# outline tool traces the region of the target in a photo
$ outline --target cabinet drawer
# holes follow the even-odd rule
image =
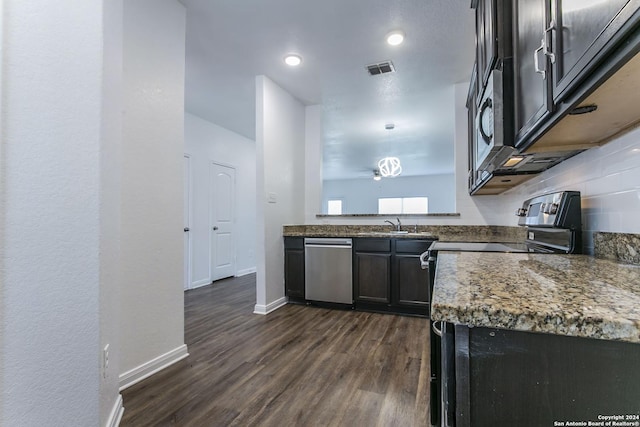
[[[433,240],[402,240],[398,239],[396,242],[396,253],[405,253],[420,254],[428,250],[429,246],[432,244]]]
[[[391,239],[363,238],[358,238],[353,240],[355,250],[363,252],[391,252]]]
[[[284,245],[285,249],[304,249],[304,238],[302,237],[284,237]]]

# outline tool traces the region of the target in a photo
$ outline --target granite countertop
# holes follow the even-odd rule
[[[438,255],[435,284],[431,316],[433,320],[473,326],[490,327],[640,343],[640,266],[620,263],[584,255],[452,252],[441,251]]]
[[[524,227],[488,226],[445,226],[415,225],[407,224],[402,226],[405,231],[409,229],[410,233],[400,234],[391,233],[392,227],[388,225],[349,225],[316,224],[312,225],[284,225],[283,230],[284,237],[366,237],[412,239],[438,239],[442,241],[487,242],[523,242],[525,237]]]

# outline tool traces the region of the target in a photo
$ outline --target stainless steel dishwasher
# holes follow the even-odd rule
[[[352,238],[305,238],[305,299],[313,301],[347,304],[353,304],[352,276]]]

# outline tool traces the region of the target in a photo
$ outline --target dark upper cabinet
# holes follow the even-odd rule
[[[476,10],[476,50],[477,70],[478,90],[482,90],[487,84],[491,71],[498,65],[501,59],[511,57],[512,53],[510,19],[510,0],[478,0],[471,3]]]
[[[640,16],[637,12],[640,7],[640,1],[636,0],[579,1],[573,0],[553,0],[551,8],[551,18],[547,27],[551,40],[552,52],[550,57],[552,64],[553,98],[556,103],[564,99],[565,95],[597,66],[599,61],[606,52],[608,47],[617,44],[638,23]]]
[[[285,295],[291,298],[305,299],[305,277],[304,238],[300,237],[284,237],[284,243]]]
[[[478,67],[478,77],[481,87],[485,85],[491,70],[495,62],[496,46],[494,26],[495,20],[495,0],[479,0],[476,9],[476,55]]]
[[[514,70],[514,118],[516,147],[521,146],[527,135],[539,126],[553,109],[550,90],[549,55],[548,40],[545,39],[545,29],[550,13],[549,0],[515,0],[514,5],[513,36],[514,44],[513,54]]]
[[[640,0],[497,0],[488,3],[478,0],[471,5],[476,11],[477,75],[471,83],[476,102],[468,100],[469,118],[469,190],[471,194],[499,194],[525,181],[529,178],[588,148],[600,145],[632,128],[639,120],[640,103],[632,93],[640,81]],[[490,155],[478,166],[477,149],[483,147],[478,136],[483,118],[490,124],[501,123],[510,129],[498,134],[507,136],[499,151],[492,147]],[[486,99],[491,99],[493,105],[499,105],[498,100],[502,100],[503,110],[512,113],[514,117],[492,118],[484,107]],[[502,71],[502,95],[491,87],[493,70]],[[495,39],[491,39],[486,17],[495,18]],[[520,161],[508,165],[505,160],[517,153]]]
[[[514,5],[513,32],[514,59],[515,138],[517,148],[529,149],[555,122],[569,111],[568,107],[560,104],[575,92],[588,93],[596,82],[588,81],[593,71],[599,67],[613,67],[617,65],[608,56],[640,23],[640,0],[579,1],[575,0],[516,0]]]
[[[478,106],[476,102],[478,97],[477,88],[477,62],[474,66],[468,94],[466,104],[468,116],[468,167],[468,188],[474,188],[476,181],[476,176],[475,172],[476,168],[475,155],[473,155],[477,142],[476,122],[475,122]]]

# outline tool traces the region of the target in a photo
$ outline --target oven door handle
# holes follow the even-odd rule
[[[430,252],[426,251],[421,254],[419,258],[420,258],[421,268],[425,270],[429,270],[429,264],[433,262],[435,262],[436,258],[434,256],[430,256]]]
[[[420,264],[422,269],[424,270],[428,270],[429,268],[429,259],[426,257],[429,257],[429,253],[427,250],[420,255]]]
[[[432,328],[434,332],[437,336],[442,337],[442,324],[445,322],[439,321],[441,322],[433,322],[432,324]],[[437,323],[438,323],[441,325],[439,330],[436,326]]]

